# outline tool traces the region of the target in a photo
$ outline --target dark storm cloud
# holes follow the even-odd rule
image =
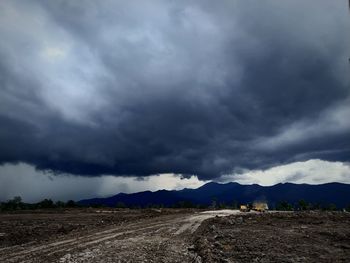
[[[294,1],[224,1],[217,3],[210,1],[106,1],[99,3],[92,1],[79,2],[65,1],[5,1],[0,4],[0,32],[3,40],[0,44],[0,126],[0,162],[27,162],[41,169],[88,175],[112,174],[119,175],[147,175],[161,173],[197,174],[201,178],[214,178],[241,168],[264,168],[280,163],[313,158],[349,161],[350,138],[348,57],[349,25],[345,1]]]

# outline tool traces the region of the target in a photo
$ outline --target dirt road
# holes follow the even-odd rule
[[[239,213],[237,210],[218,210],[216,211],[195,212],[184,214],[174,214],[142,219],[135,222],[124,222],[120,225],[97,231],[91,231],[87,234],[73,237],[62,237],[57,240],[52,237],[50,242],[43,244],[39,244],[36,242],[30,242],[26,244],[11,246],[7,246],[0,248],[0,262],[112,262],[196,262],[196,256],[191,250],[191,235],[200,225],[206,219],[218,216],[226,216]]]

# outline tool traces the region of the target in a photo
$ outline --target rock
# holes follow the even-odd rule
[[[237,223],[243,223],[243,217],[238,217],[236,220]]]
[[[70,262],[71,257],[72,257],[70,253],[69,253],[65,255],[61,258],[60,258],[59,262],[61,263]]]
[[[192,245],[188,247],[189,252],[190,251],[194,251],[195,249],[195,247],[196,246]]]
[[[194,262],[197,263],[202,263],[202,258],[199,256],[196,257]]]
[[[224,238],[223,237],[222,233],[220,233],[214,236],[214,238],[215,240],[220,239]]]
[[[214,246],[219,247],[221,246],[220,242],[216,241],[215,243],[214,241]]]

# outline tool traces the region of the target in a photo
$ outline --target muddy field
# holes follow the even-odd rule
[[[0,214],[0,262],[141,262],[192,262],[195,254],[188,251],[192,234],[200,225],[203,221],[216,215],[224,216],[228,214],[237,213],[236,211],[226,211],[202,212],[198,210],[186,209],[145,209],[139,210],[119,209],[106,209],[102,210],[96,209],[73,209],[69,210],[53,210],[5,214]]]
[[[161,262],[317,262],[347,262],[350,257],[350,215],[346,213],[311,212],[307,213],[243,213],[233,210],[204,211],[187,209],[138,210],[120,209],[72,209],[70,210],[52,210],[6,214],[0,214],[0,262]]]
[[[167,215],[185,214],[193,212],[191,210],[171,209],[142,209],[135,210],[127,209],[49,209],[45,210],[39,210],[8,213],[0,213],[0,248],[16,245],[20,245],[28,243],[41,243],[50,241],[54,237],[55,239],[63,237],[71,237],[88,234],[95,231],[113,227],[122,226],[126,224],[138,222],[142,220],[154,218]]]
[[[296,212],[294,213],[279,213],[245,214],[237,216],[223,217],[210,219],[204,222],[197,231],[193,240],[194,244],[193,250],[201,257],[203,262],[350,262],[350,217],[349,213],[336,212]]]

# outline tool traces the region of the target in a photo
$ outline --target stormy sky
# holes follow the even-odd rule
[[[269,184],[283,181],[310,182],[340,181],[350,183],[350,15],[347,0],[280,0],[174,1],[107,1],[34,1],[0,1],[0,186],[2,192],[0,199],[5,199],[16,193],[27,195],[29,201],[51,192],[52,198],[61,198],[68,186],[70,196],[77,198],[88,195],[103,195],[123,191],[199,186],[208,180]],[[108,191],[95,185],[109,185]]]

